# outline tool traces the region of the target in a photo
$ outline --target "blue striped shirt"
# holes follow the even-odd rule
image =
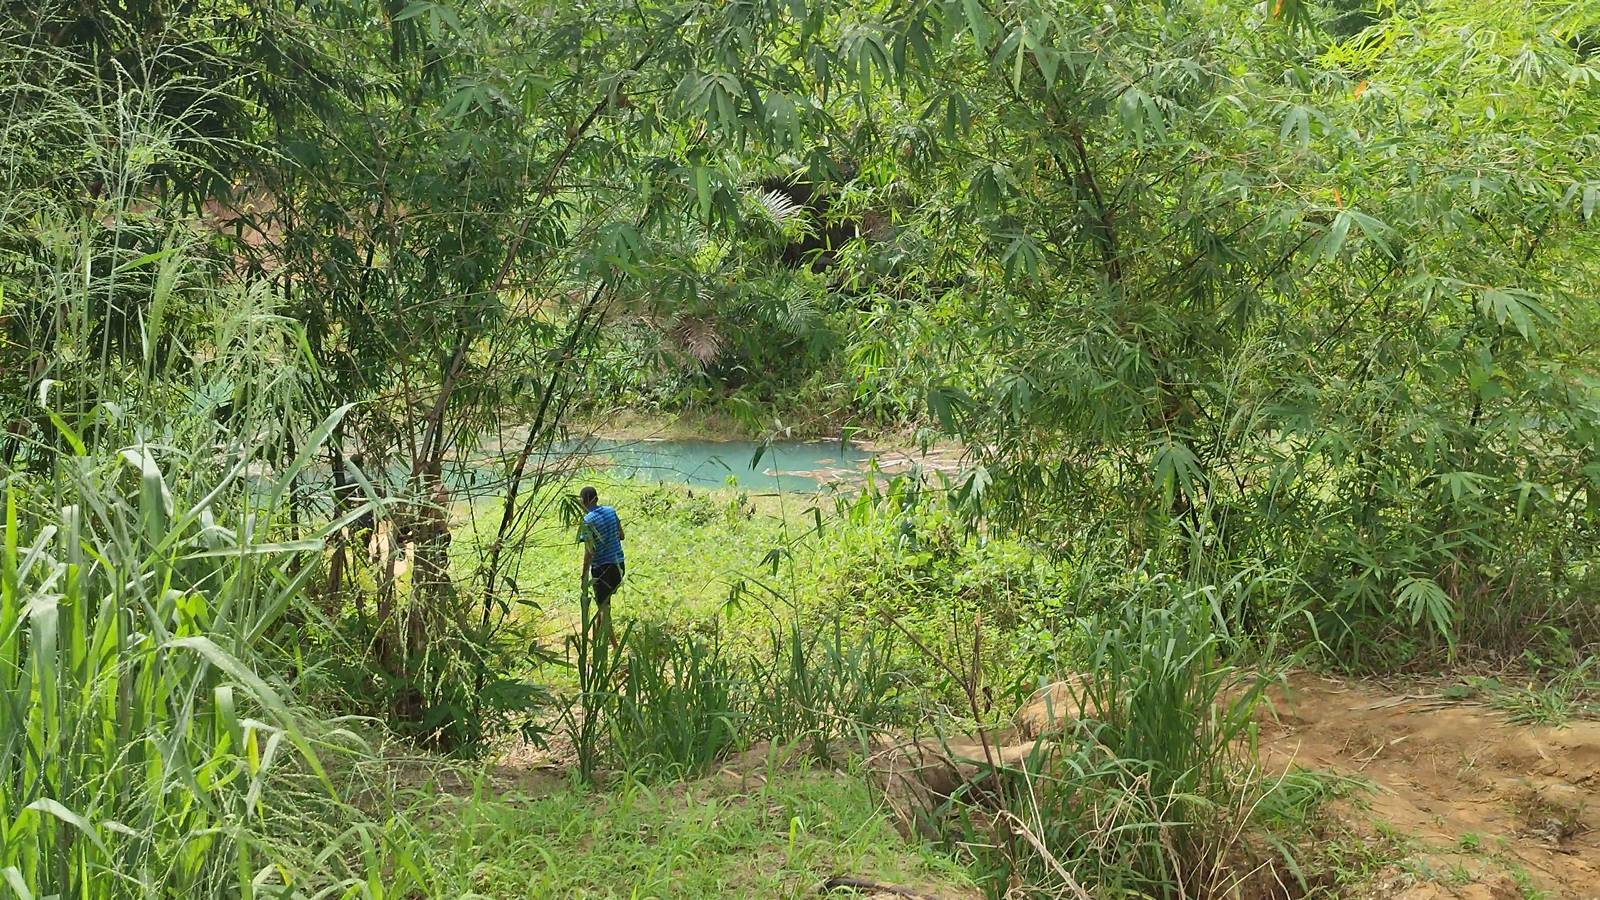
[[[593,553],[591,565],[622,564],[624,560],[624,554],[622,549],[620,520],[614,508],[607,506],[598,506],[584,515],[583,524],[579,532],[579,540],[592,540]]]

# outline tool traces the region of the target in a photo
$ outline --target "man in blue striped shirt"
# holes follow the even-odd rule
[[[625,564],[622,543],[625,531],[613,506],[599,506],[597,490],[591,486],[584,486],[578,496],[585,511],[578,537],[585,544],[584,559],[584,570],[588,573],[596,602],[596,625],[610,631],[609,603],[625,575]]]

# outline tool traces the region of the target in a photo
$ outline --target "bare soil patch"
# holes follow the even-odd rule
[[[1275,691],[1261,723],[1261,760],[1268,771],[1285,771],[1296,766],[1360,778],[1374,787],[1342,813],[1354,827],[1374,830],[1387,827],[1412,840],[1411,855],[1390,878],[1380,879],[1368,896],[1378,900],[1522,900],[1543,895],[1555,900],[1600,900],[1600,722],[1576,720],[1563,727],[1512,725],[1501,714],[1482,705],[1448,700],[1425,688],[1399,694],[1376,685],[1299,673],[1290,679],[1288,692]]]

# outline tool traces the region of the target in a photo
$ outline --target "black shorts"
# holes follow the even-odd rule
[[[592,566],[590,574],[596,603],[602,606],[608,605],[611,598],[622,582],[625,572],[624,563],[606,563]]]

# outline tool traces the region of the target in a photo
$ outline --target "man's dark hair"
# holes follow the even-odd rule
[[[580,502],[586,505],[598,503],[598,495],[596,489],[591,486],[584,486],[579,493]]]

